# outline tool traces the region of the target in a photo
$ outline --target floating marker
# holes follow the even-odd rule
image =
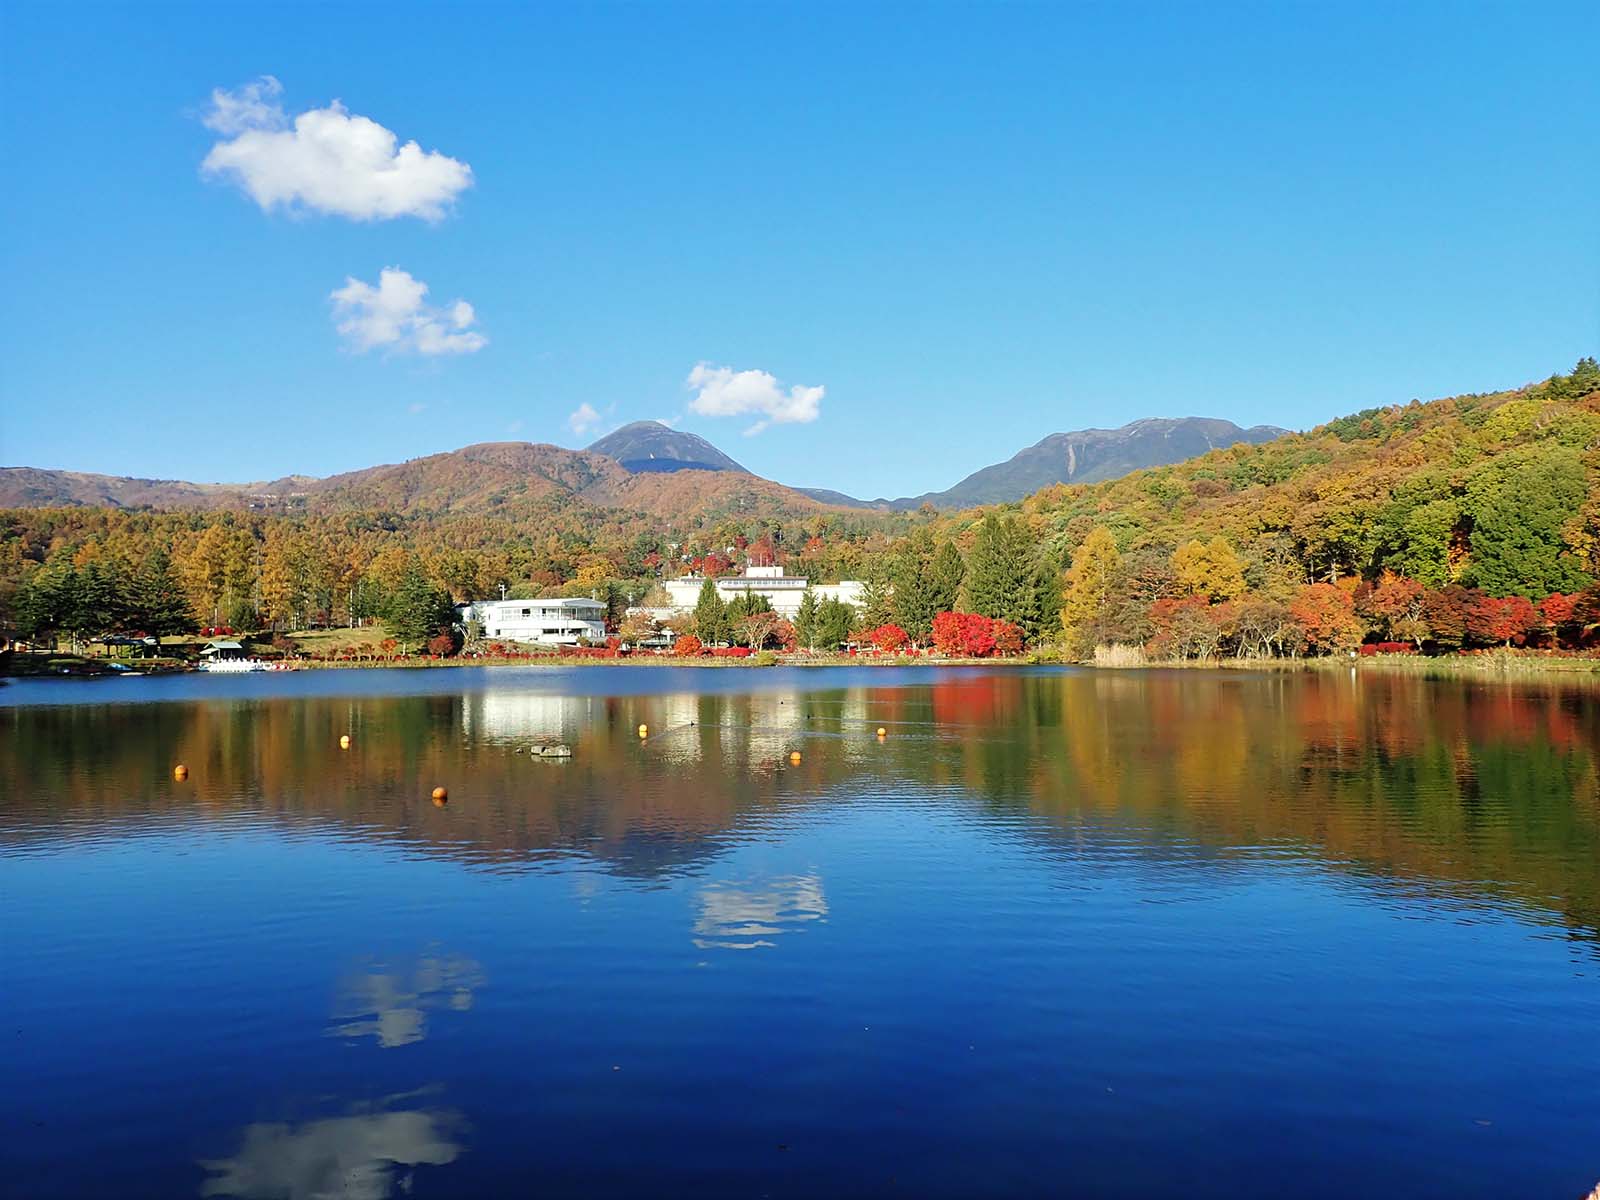
[[[178,764],[173,768],[173,778],[177,781],[182,782],[188,778],[189,771],[186,765]]]
[[[877,736],[881,739],[886,737],[886,729],[883,727],[879,727],[876,732],[877,732]]]
[[[438,786],[433,789],[432,794],[432,801],[437,806],[441,806],[447,802],[448,798],[448,793],[446,788],[442,786]]]
[[[802,757],[800,751],[792,751],[789,757],[792,764],[797,765],[802,761]]]
[[[641,723],[638,727],[638,736],[642,739],[648,737],[648,725]]]
[[[347,735],[340,735],[339,744],[341,749],[348,749],[351,744],[351,738]]]

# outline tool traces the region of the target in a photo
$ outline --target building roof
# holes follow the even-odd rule
[[[574,598],[547,598],[478,600],[458,607],[524,607],[582,609],[603,609],[607,606],[602,602],[584,597]]]

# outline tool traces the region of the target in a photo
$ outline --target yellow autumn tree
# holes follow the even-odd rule
[[[1099,639],[1100,623],[1114,584],[1121,557],[1113,537],[1104,526],[1095,526],[1074,553],[1066,575],[1066,587],[1062,602],[1061,619],[1068,646],[1072,653],[1081,655],[1092,649]]]
[[[1247,587],[1244,573],[1248,562],[1222,537],[1217,536],[1204,543],[1195,538],[1174,551],[1172,563],[1175,576],[1180,585],[1192,595],[1204,596],[1213,601],[1224,601],[1243,594]]]

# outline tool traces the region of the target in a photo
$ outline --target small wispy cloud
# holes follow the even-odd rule
[[[695,394],[689,403],[690,410],[701,415],[715,417],[757,415],[760,419],[743,431],[747,437],[758,434],[772,424],[807,423],[817,420],[825,390],[823,386],[793,386],[785,389],[773,374],[755,369],[741,371],[701,362],[692,369],[685,383]]]
[[[425,301],[429,286],[398,267],[384,268],[376,286],[348,276],[345,286],[331,293],[336,328],[351,350],[360,354],[375,348],[433,356],[475,353],[487,345],[487,338],[470,328],[476,323],[476,313],[468,302],[459,299],[444,307],[429,306]]]
[[[599,412],[588,403],[584,402],[568,416],[567,423],[569,428],[576,436],[586,436],[597,432],[604,426],[604,420]]]

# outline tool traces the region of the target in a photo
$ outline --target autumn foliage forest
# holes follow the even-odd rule
[[[204,509],[18,508],[0,511],[0,619],[12,634],[42,640],[117,632],[180,632],[212,625],[273,632],[386,621],[420,644],[447,619],[449,601],[500,595],[582,594],[604,599],[619,628],[630,604],[647,603],[662,577],[737,572],[747,560],[774,561],[817,582],[854,578],[867,582],[861,611],[829,614],[822,649],[850,639],[891,651],[927,646],[977,656],[1051,646],[1076,659],[1116,645],[1156,658],[1267,657],[1362,652],[1427,653],[1496,645],[1588,652],[1600,624],[1600,368],[1591,357],[1567,373],[1521,389],[1371,409],[1260,445],[1241,445],[1096,485],[1054,485],[1018,503],[951,513],[831,509],[759,480],[686,490],[676,481],[668,507],[603,506],[558,490],[536,489],[508,503],[453,480],[447,505],[343,491],[292,510],[241,504]],[[792,644],[772,620],[754,622],[766,644]],[[739,640],[737,629],[717,627],[718,640]]]

